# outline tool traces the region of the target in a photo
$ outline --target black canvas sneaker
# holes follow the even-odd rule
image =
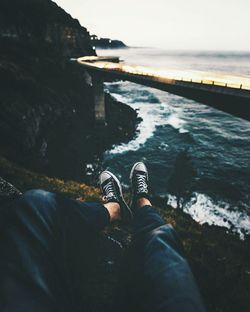
[[[148,172],[146,167],[144,163],[140,162],[138,162],[134,164],[130,173],[130,178],[132,190],[131,207],[133,209],[135,209],[137,200],[143,197],[149,199],[148,182]]]
[[[132,213],[130,209],[125,201],[123,197],[121,184],[117,177],[115,175],[108,171],[104,171],[100,174],[99,181],[103,196],[103,198],[107,203],[110,202],[115,202],[119,204],[120,205],[121,213],[121,219],[123,223],[128,223],[132,221],[133,217]]]

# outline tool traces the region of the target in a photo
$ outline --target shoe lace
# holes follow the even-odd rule
[[[148,193],[148,188],[146,180],[146,176],[144,175],[138,174],[136,175],[137,187],[137,192],[140,193]]]
[[[117,197],[115,193],[115,190],[113,181],[112,180],[109,182],[105,185],[104,184],[103,190],[105,194],[105,196],[103,196],[103,199],[109,201],[107,200],[113,199],[117,199]]]

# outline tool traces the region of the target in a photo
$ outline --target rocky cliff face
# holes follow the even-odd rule
[[[69,62],[69,58],[86,55],[94,55],[95,53],[91,46],[89,32],[74,19],[50,0],[1,0],[0,7],[0,89],[0,145],[1,153],[9,158],[34,169],[65,178],[84,179],[84,168],[86,163],[91,161],[112,144],[131,138],[134,134],[136,121],[136,113],[124,104],[116,104],[110,96],[106,95],[107,125],[105,129],[101,131],[95,126],[92,98],[92,87],[88,84],[89,78],[87,73]]]
[[[1,0],[0,7],[0,36],[2,40],[4,39],[8,40],[8,44],[25,44],[27,47],[32,48],[40,54],[42,50],[54,52],[59,56],[67,56],[72,57],[80,54],[94,55],[95,53],[91,47],[89,35],[87,29],[81,26],[78,20],[74,19],[55,3],[50,0]]]

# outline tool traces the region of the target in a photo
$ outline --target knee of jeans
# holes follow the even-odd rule
[[[151,239],[157,239],[163,237],[168,239],[169,240],[175,240],[177,236],[176,232],[172,225],[168,224],[167,224],[160,226],[150,232]]]
[[[163,234],[167,234],[172,235],[175,231],[172,225],[170,224],[165,224],[163,225],[158,227],[153,230],[152,230],[151,234],[153,237],[158,236]]]
[[[40,189],[33,189],[31,190],[30,190],[24,193],[23,196],[26,199],[43,199],[47,200],[52,197],[53,197],[54,194],[48,191],[47,191]]]
[[[173,247],[177,248],[182,252],[183,250],[181,241],[177,233],[173,227],[173,226],[169,224],[165,224],[155,229],[151,232],[151,239],[160,241],[162,240],[169,245]]]
[[[34,207],[36,207],[36,210],[42,204],[49,203],[53,203],[55,194],[41,189],[32,189],[34,190],[30,190],[24,193],[22,199],[31,206]]]

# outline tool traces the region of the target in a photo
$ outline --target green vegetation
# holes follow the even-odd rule
[[[191,217],[180,210],[176,210],[164,204],[162,200],[156,198],[154,203],[165,221],[174,225],[182,240],[187,257],[190,263],[202,293],[208,311],[249,311],[250,305],[250,241],[249,237],[242,241],[237,235],[230,233],[226,233],[226,229],[213,226],[201,225],[193,221]],[[65,181],[32,172],[22,168],[1,157],[0,158],[0,175],[18,188],[23,191],[33,188],[41,188],[52,191],[61,192],[73,198],[80,198],[83,200],[100,200],[100,193],[97,188],[73,181]],[[90,302],[94,299],[95,307],[94,311],[109,311],[113,310],[112,304],[117,283],[116,269],[108,269],[100,265],[101,269],[96,271],[96,275],[91,278],[90,285],[90,293],[86,295]],[[122,243],[126,250],[131,238],[131,228],[123,228],[118,225],[115,225],[106,231],[105,235],[109,235],[118,241]]]
[[[12,184],[22,192],[32,189],[45,189],[49,191],[56,192],[60,192],[64,194],[73,198],[81,198],[87,201],[100,199],[100,194],[99,190],[93,187],[80,183],[72,181],[64,181],[56,178],[50,177],[32,172],[12,163],[6,159],[0,156],[0,175],[6,180]]]

